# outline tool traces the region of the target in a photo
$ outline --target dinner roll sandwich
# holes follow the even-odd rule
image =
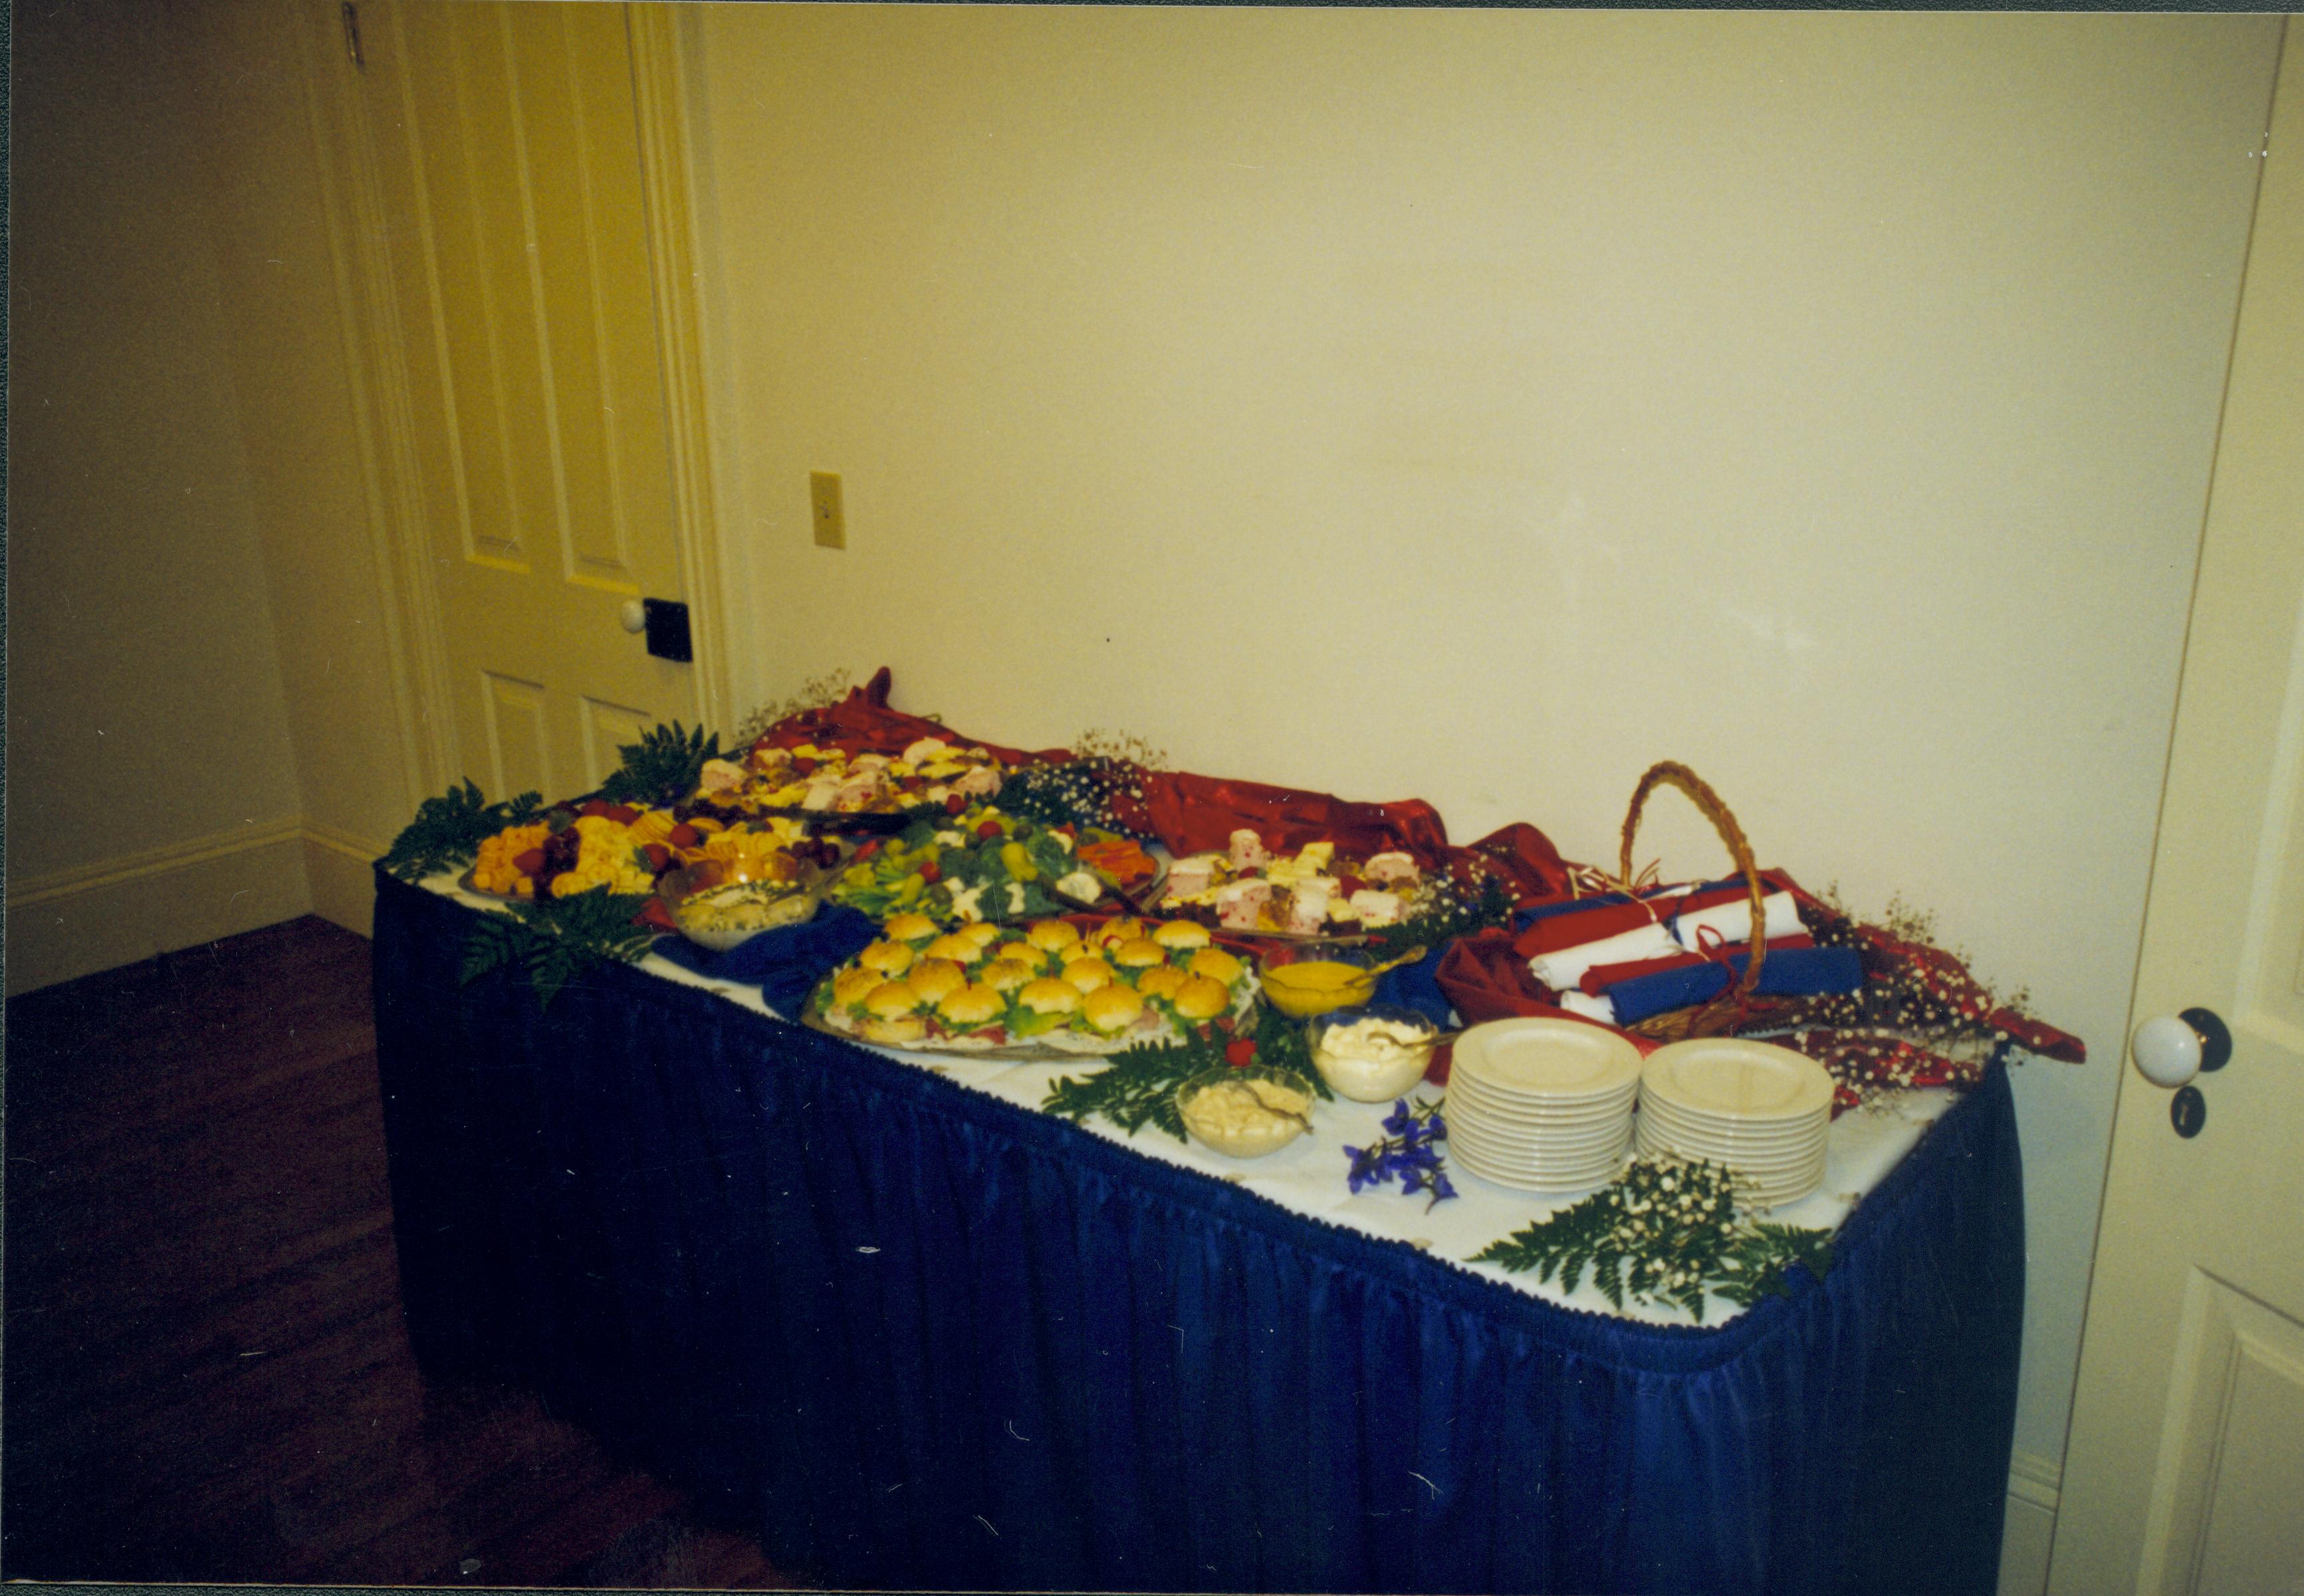
[[[1189,976],[1168,1001],[1179,1018],[1192,1023],[1213,1019],[1227,1012],[1231,1006],[1230,991],[1224,984],[1207,976]]]
[[[919,998],[924,1005],[936,1006],[951,994],[968,986],[968,980],[960,964],[949,958],[938,956],[923,959],[911,967],[904,981]]]
[[[915,961],[916,955],[912,947],[902,941],[884,940],[869,945],[858,955],[856,963],[861,968],[876,972],[889,979],[902,976]]]
[[[1063,980],[1041,977],[1027,983],[1015,994],[1016,1017],[1012,1029],[1017,1037],[1027,1037],[1064,1028],[1080,1007],[1081,995],[1079,989]]]
[[[1114,946],[1107,955],[1112,964],[1122,971],[1142,970],[1166,964],[1168,952],[1150,938],[1138,938]]]
[[[1059,920],[1048,920],[1032,923],[1026,934],[1026,939],[1035,947],[1047,954],[1069,956],[1067,952],[1080,941],[1079,930],[1068,922]]]
[[[886,921],[883,929],[884,937],[888,940],[906,943],[917,947],[936,938],[939,934],[936,923],[926,915],[914,912],[898,913]]]
[[[926,1035],[926,1022],[917,1012],[922,1002],[918,993],[903,981],[886,981],[873,989],[863,1001],[866,1015],[860,1031],[866,1040],[899,1046],[918,1042]]]
[[[938,936],[922,950],[922,957],[952,961],[957,965],[973,964],[979,957],[979,948],[973,940],[957,933]]]
[[[1102,1035],[1114,1035],[1133,1026],[1145,1014],[1143,1000],[1132,989],[1115,983],[1091,990],[1082,1000],[1081,1012],[1089,1026]]]
[[[937,1005],[936,1014],[948,1030],[957,1033],[980,1029],[1003,1019],[1006,1012],[1006,1003],[1002,994],[985,985],[968,985],[953,991]]]
[[[1190,921],[1171,921],[1159,925],[1151,933],[1151,939],[1164,948],[1172,951],[1188,951],[1210,946],[1211,935],[1205,927]]]

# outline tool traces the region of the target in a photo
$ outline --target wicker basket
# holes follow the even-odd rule
[[[1621,880],[1631,882],[1634,839],[1646,802],[1656,787],[1667,785],[1679,788],[1715,826],[1748,887],[1751,918],[1749,956],[1741,976],[1715,998],[1699,1006],[1657,1014],[1627,1028],[1635,1034],[1665,1042],[1724,1033],[1758,1015],[1760,1006],[1751,998],[1766,959],[1764,886],[1749,845],[1739,822],[1711,786],[1683,764],[1664,760],[1645,772],[1633,795],[1622,828],[1620,859]]]

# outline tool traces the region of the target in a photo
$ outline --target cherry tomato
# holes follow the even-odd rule
[[[976,836],[980,839],[991,839],[1003,836],[1003,828],[997,821],[988,819],[979,824],[975,832]]]
[[[942,873],[939,863],[935,859],[929,859],[920,866],[919,873],[927,883],[933,884],[939,880]]]

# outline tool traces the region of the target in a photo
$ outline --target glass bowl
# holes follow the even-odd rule
[[[1295,1071],[1252,1065],[1243,1067],[1219,1066],[1194,1074],[1178,1086],[1174,1101],[1193,1139],[1226,1156],[1242,1159],[1262,1157],[1279,1150],[1309,1129],[1309,1116],[1316,1097],[1312,1083]],[[1258,1085],[1290,1093],[1302,1104],[1292,1112],[1273,1112]],[[1210,1091],[1221,1093],[1229,1114],[1219,1110],[1219,1099],[1199,1101]]]
[[[1365,1005],[1332,1011],[1311,1020],[1308,1028],[1312,1061],[1324,1080],[1338,1095],[1355,1101],[1384,1102],[1396,1099],[1422,1080],[1429,1067],[1439,1030],[1427,1017],[1410,1009],[1392,1006]]]
[[[657,879],[657,896],[685,938],[714,951],[727,952],[764,931],[805,922],[816,914],[824,895],[827,873],[801,862],[741,859],[705,861],[667,871]]]
[[[1307,1019],[1338,1009],[1368,1004],[1376,985],[1376,957],[1358,946],[1326,940],[1309,939],[1274,945],[1258,956],[1258,978],[1267,999],[1283,1014],[1292,1018]]]

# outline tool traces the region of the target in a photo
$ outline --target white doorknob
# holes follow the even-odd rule
[[[2201,1068],[2204,1044],[2200,1034],[2181,1016],[2161,1015],[2140,1023],[2132,1040],[2132,1055],[2140,1072],[2155,1084],[2168,1088],[2181,1087],[2192,1079]]]
[[[643,602],[636,598],[623,602],[620,610],[620,620],[624,630],[630,633],[639,633],[646,628],[646,613]]]

